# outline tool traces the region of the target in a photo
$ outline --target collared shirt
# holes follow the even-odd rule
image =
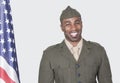
[[[78,60],[80,56],[79,56],[81,52],[83,44],[83,39],[81,39],[77,45],[78,46],[74,46],[77,47],[78,49],[78,54],[76,59],[76,56],[74,55],[73,48],[74,47],[71,43],[70,45],[70,42],[66,39],[65,38],[65,43],[70,51],[73,55],[77,62],[77,60]]]

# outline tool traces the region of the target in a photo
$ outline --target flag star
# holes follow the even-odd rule
[[[14,62],[14,58],[12,56],[10,59],[11,62]]]
[[[13,34],[14,32],[12,29],[11,33]]]
[[[12,24],[13,24],[13,21],[9,22]]]
[[[7,3],[3,0],[2,3],[4,5]]]
[[[5,22],[8,24],[9,22],[9,20],[7,18]]]
[[[15,57],[14,61],[16,62],[17,60]]]
[[[5,40],[4,42],[4,39],[1,39],[0,43],[1,41],[1,44],[4,44]]]
[[[12,14],[11,10],[9,14],[12,15]]]
[[[14,38],[12,42],[15,43],[15,42]]]
[[[4,10],[4,13],[7,14],[8,13],[7,10]]]
[[[10,44],[12,40],[10,39],[12,38],[8,38],[8,41]]]
[[[0,35],[3,34],[3,30],[0,30]]]
[[[2,52],[5,53],[6,51],[5,47],[4,49],[3,47]]]
[[[12,52],[13,50],[13,48],[9,48],[9,51]]]
[[[6,32],[10,33],[10,29],[8,27]]]

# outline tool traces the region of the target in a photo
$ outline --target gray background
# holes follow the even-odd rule
[[[85,39],[97,42],[104,46],[107,52],[110,61],[112,73],[113,75],[113,82],[116,83],[120,83],[119,74],[120,76],[120,65],[119,67],[120,59],[120,52],[119,48],[120,44],[120,36],[119,38],[120,32],[120,9],[119,0],[11,0],[11,4],[13,20],[14,29],[15,37],[16,42],[17,54],[19,65],[21,83],[37,83],[38,77],[38,73],[39,65],[44,48],[45,50],[48,46],[61,42],[64,38],[64,36],[60,28],[59,16],[60,16],[62,10],[66,8],[69,5],[74,8],[78,10],[81,13],[83,21],[83,32],[82,34]]]

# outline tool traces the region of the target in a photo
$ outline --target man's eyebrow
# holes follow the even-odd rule
[[[65,21],[65,23],[70,23],[70,21]]]
[[[76,21],[80,21],[82,20],[79,19],[75,20],[76,23]]]

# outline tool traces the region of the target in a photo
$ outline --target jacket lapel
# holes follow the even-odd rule
[[[88,54],[90,49],[90,45],[88,41],[87,43],[87,41],[83,39],[83,45],[80,56],[77,62],[74,57],[66,45],[64,41],[60,44],[60,48],[61,48],[60,52],[62,56],[63,56],[74,63],[79,63],[84,60],[84,59]]]
[[[83,45],[80,56],[78,60],[78,63],[82,62],[83,60],[84,62],[85,57],[89,54],[90,46],[89,42],[83,39]]]
[[[60,52],[62,56],[63,56],[69,60],[75,63],[76,61],[73,56],[72,54],[66,45],[64,41],[61,43],[61,47],[60,45],[61,49]]]

